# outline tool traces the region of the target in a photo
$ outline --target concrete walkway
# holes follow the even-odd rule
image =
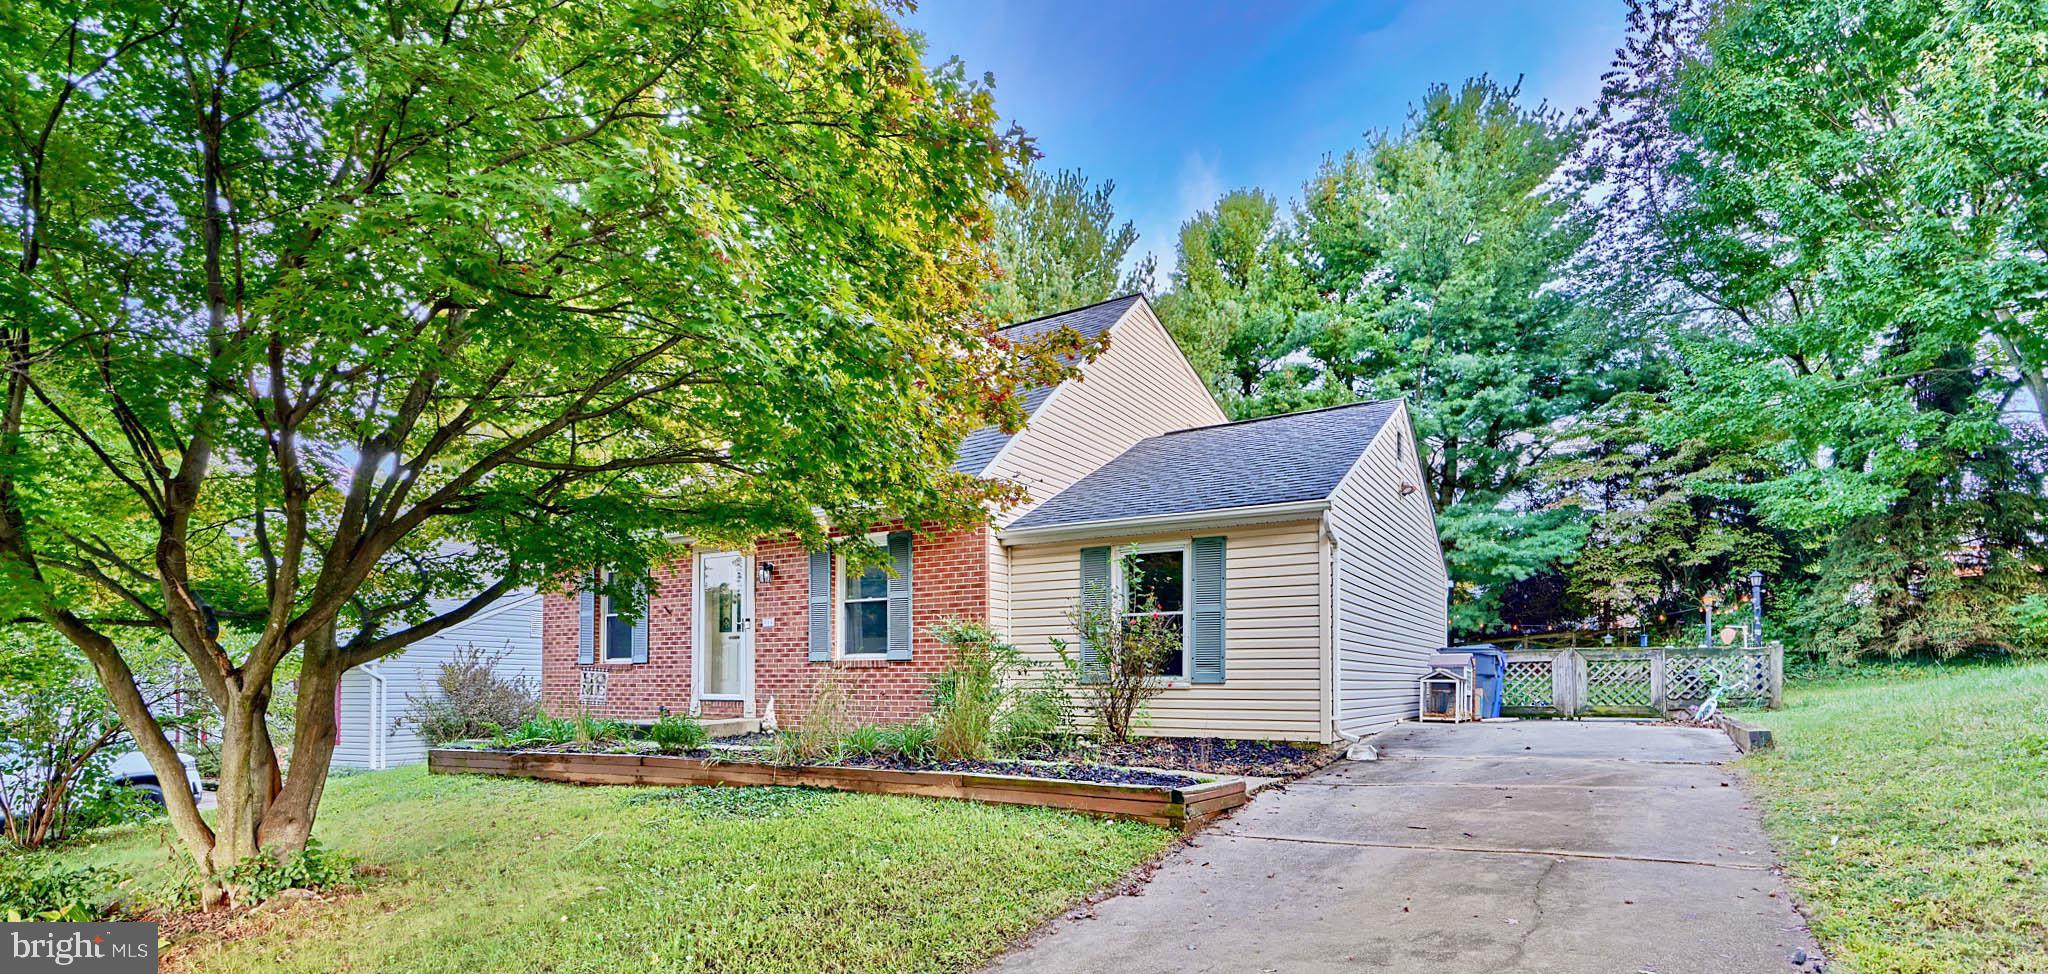
[[[1795,952],[1818,955],[1777,874],[1756,813],[1723,763],[1737,756],[1725,736],[1705,730],[1622,722],[1523,721],[1514,723],[1405,725],[1376,739],[1385,757],[1374,763],[1344,762],[1261,797],[1169,858],[1139,894],[1114,898],[1058,921],[989,968],[996,971],[1127,972],[1557,972],[1561,974],[1760,974],[1819,969],[1818,960],[1794,967]]]

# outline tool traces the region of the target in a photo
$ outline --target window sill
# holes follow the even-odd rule
[[[869,656],[847,656],[835,657],[830,661],[835,667],[848,668],[881,668],[898,661],[893,661],[884,656],[879,655]]]
[[[696,699],[703,701],[736,702],[745,702],[748,698],[743,694],[699,694]]]

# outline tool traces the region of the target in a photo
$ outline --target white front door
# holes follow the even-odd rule
[[[750,558],[740,553],[707,553],[700,557],[695,615],[696,649],[696,695],[698,700],[734,700],[746,702],[745,713],[752,715],[752,587],[749,576]]]

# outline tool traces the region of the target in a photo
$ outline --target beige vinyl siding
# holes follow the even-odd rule
[[[987,548],[985,555],[987,577],[986,581],[988,596],[988,625],[998,632],[1008,632],[1010,624],[1010,577],[1008,552],[1002,546],[996,532],[991,530],[985,532]]]
[[[1323,700],[1329,666],[1322,650],[1320,545],[1317,521],[1204,529],[1175,534],[1107,538],[1010,548],[1010,631],[1013,641],[1032,659],[1052,661],[1051,640],[1064,638],[1071,650],[1077,640],[1070,617],[1080,594],[1079,555],[1081,547],[1108,545],[1115,551],[1126,544],[1183,541],[1198,535],[1227,537],[1225,611],[1226,683],[1174,686],[1150,701],[1148,734],[1326,741]]]
[[[1334,538],[1335,637],[1338,677],[1337,722],[1343,734],[1360,737],[1417,714],[1417,681],[1431,655],[1446,644],[1446,577],[1433,515],[1416,461],[1412,431],[1405,405],[1389,421],[1331,497],[1329,518]],[[1403,482],[1419,488],[1404,497],[1399,490]]]
[[[1147,304],[1141,300],[1110,330],[1110,348],[1083,367],[1081,380],[1067,379],[993,461],[983,476],[1017,482],[1029,491],[1033,502],[1041,501],[1081,479],[1140,440],[1170,431],[1224,422],[1225,416]],[[1003,512],[997,524],[1007,524],[1030,509],[1027,503]]]

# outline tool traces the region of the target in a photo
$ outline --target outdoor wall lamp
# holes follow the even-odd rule
[[[765,585],[770,583],[774,577],[775,573],[775,568],[773,563],[764,561],[759,564],[757,568],[757,578],[759,583]]]

